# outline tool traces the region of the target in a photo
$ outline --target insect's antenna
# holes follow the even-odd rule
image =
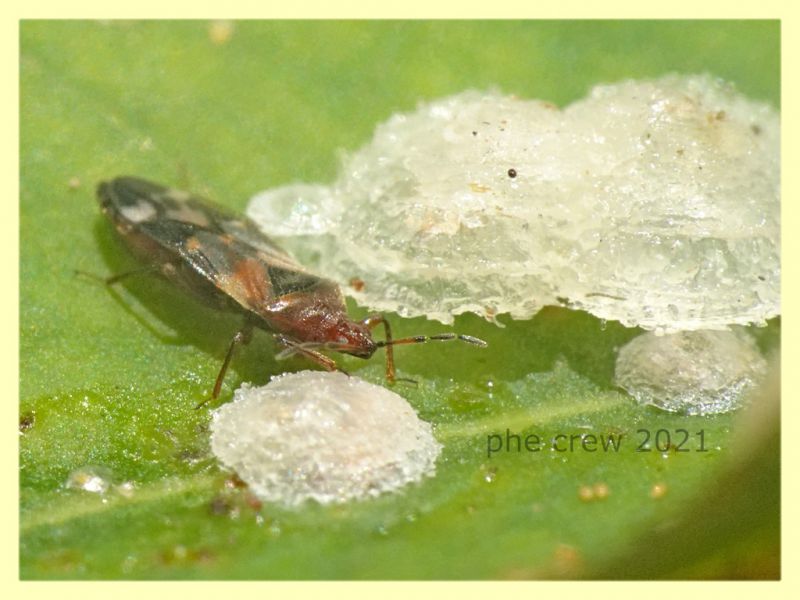
[[[393,346],[400,345],[423,343],[430,341],[442,341],[459,340],[469,344],[481,347],[488,347],[487,342],[476,337],[464,334],[448,333],[437,334],[429,336],[423,335],[412,336],[398,339],[393,339],[391,333],[391,329],[388,323],[382,315],[374,315],[364,320],[362,323],[371,329],[377,325],[383,323],[385,330],[385,340],[379,340],[375,342],[377,347],[382,347],[386,349],[387,361],[387,368],[386,373],[387,379],[391,382],[395,382],[395,372],[393,356]]]
[[[443,341],[458,340],[480,347],[488,347],[488,343],[476,337],[464,334],[448,333],[442,333],[429,336],[423,335],[412,336],[393,340],[389,339],[382,341],[376,341],[377,347],[385,347],[398,345],[422,343],[433,341]]]

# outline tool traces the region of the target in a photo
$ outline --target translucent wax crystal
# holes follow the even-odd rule
[[[338,178],[330,186],[298,184],[263,192],[252,200],[247,214],[316,272],[340,282],[347,293],[371,309],[452,322],[455,314],[471,311],[491,319],[499,312],[526,319],[548,304],[565,304],[626,325],[668,331],[724,328],[731,324],[761,323],[779,313],[780,250],[779,209],[779,116],[771,106],[745,98],[729,85],[711,77],[670,75],[657,80],[633,81],[595,87],[587,97],[561,110],[546,102],[472,91],[420,105],[415,112],[395,115],[377,127],[372,140],[344,159]],[[345,285],[354,278],[365,282],[354,289]]]

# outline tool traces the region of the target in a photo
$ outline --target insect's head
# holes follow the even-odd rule
[[[361,323],[344,318],[338,321],[334,329],[335,333],[334,341],[330,345],[332,349],[361,358],[370,358],[375,352],[379,346],[373,339],[372,335],[368,327]]]

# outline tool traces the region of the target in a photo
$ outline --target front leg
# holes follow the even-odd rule
[[[340,371],[347,374],[345,371],[338,367],[335,361],[331,358],[319,352],[308,347],[302,343],[295,340],[283,334],[275,334],[274,337],[277,342],[285,348],[290,351],[290,354],[299,353],[329,371]]]
[[[375,314],[367,317],[360,323],[365,326],[370,330],[381,324],[384,326],[385,336],[385,341],[384,345],[386,353],[386,379],[391,384],[395,383],[396,379],[396,374],[393,355],[393,343],[391,329],[390,325],[383,315]]]

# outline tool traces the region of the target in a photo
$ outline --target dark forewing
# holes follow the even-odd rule
[[[221,292],[237,301],[245,309],[256,312],[283,295],[312,289],[325,281],[308,272],[266,236],[248,219],[185,192],[164,187],[138,178],[122,177],[100,184],[97,193],[103,209],[118,226],[144,236],[160,245],[179,261],[189,266],[200,276],[215,285]]]

